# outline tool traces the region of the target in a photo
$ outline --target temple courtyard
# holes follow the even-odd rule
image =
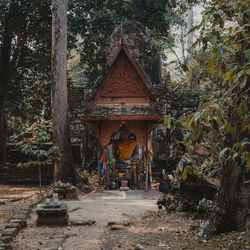
[[[236,232],[221,235],[210,240],[199,242],[192,239],[199,227],[201,221],[190,213],[176,212],[168,213],[164,210],[158,210],[156,203],[161,194],[158,190],[154,189],[147,192],[140,190],[121,191],[115,190],[94,190],[87,194],[79,192],[79,200],[63,200],[62,203],[67,204],[69,213],[69,224],[65,226],[37,226],[36,223],[37,216],[36,212],[37,206],[35,204],[39,195],[38,189],[34,187],[26,187],[1,185],[0,192],[0,218],[1,222],[0,231],[4,232],[4,226],[11,217],[18,215],[18,211],[24,211],[30,208],[30,216],[27,216],[27,227],[23,229],[14,237],[11,245],[15,250],[54,249],[74,250],[87,249],[248,249],[248,234]],[[44,189],[43,193],[49,192]]]

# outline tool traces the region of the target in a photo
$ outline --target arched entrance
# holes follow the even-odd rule
[[[102,140],[102,154],[100,162],[101,183],[104,187],[108,188],[122,188],[126,189],[128,188],[132,189],[137,188],[144,188],[143,183],[145,183],[146,164],[144,164],[143,157],[143,153],[145,152],[145,143],[144,142],[145,136],[142,136],[142,133],[138,133],[137,129],[131,127],[131,123],[128,127],[133,129],[128,129],[126,123],[124,122],[118,127],[116,123],[114,126],[109,126],[108,133],[100,133],[100,140]],[[139,136],[139,142],[144,143],[144,145],[138,144],[137,135],[141,136],[141,139]],[[104,134],[108,137],[107,138],[103,137]],[[113,129],[113,131],[110,135],[110,133]],[[104,142],[106,145],[103,146]]]

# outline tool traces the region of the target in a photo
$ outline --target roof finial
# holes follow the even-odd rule
[[[124,41],[123,40],[123,31],[122,26],[121,24],[120,37],[120,45],[122,46]]]

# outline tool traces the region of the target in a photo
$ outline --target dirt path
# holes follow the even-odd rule
[[[0,230],[1,230],[4,224],[3,223],[10,218],[14,211],[18,209],[23,209],[28,208],[28,207],[39,195],[39,189],[36,187],[24,186],[20,186],[0,185]],[[20,199],[23,198],[27,198],[25,197],[29,197],[29,199]]]
[[[192,239],[198,229],[200,222],[193,219],[194,214],[188,213],[173,213],[167,214],[166,211],[159,211],[156,205],[156,201],[161,194],[156,190],[152,190],[147,192],[136,190],[126,192],[114,191],[93,192],[87,195],[80,195],[79,201],[63,201],[68,204],[70,221],[82,221],[95,220],[97,224],[89,226],[39,227],[35,226],[36,214],[34,208],[31,214],[31,218],[28,221],[28,227],[24,230],[20,232],[12,244],[15,250],[54,250],[52,249],[67,250],[96,249],[114,250],[119,249],[183,249],[203,249],[207,250],[220,249],[230,249],[235,250],[242,249],[250,249],[250,234],[245,232],[235,232],[219,235],[207,241],[199,242]],[[12,197],[23,196],[28,196],[32,194],[36,194],[38,190],[35,188],[7,187],[3,187],[0,191],[0,200],[3,201]],[[22,201],[14,202],[10,202],[0,205],[0,214],[3,213],[11,214],[11,211],[21,207],[27,207],[32,203],[32,199],[27,199]]]
[[[28,222],[28,228],[26,229],[18,235],[14,244],[16,249],[20,250],[23,249],[27,250],[30,249],[47,249],[50,238],[56,233],[59,233],[67,238],[64,242],[63,249],[67,250],[80,249],[100,249],[105,244],[106,238],[106,232],[110,229],[106,226],[110,222],[120,223],[125,222],[136,216],[139,217],[147,211],[157,211],[156,201],[161,194],[156,190],[152,190],[148,192],[134,190],[126,192],[114,191],[94,192],[90,194],[79,197],[79,201],[64,201],[68,206],[70,220],[79,221],[95,220],[97,224],[90,226],[78,226],[56,227],[36,227],[35,222],[36,216],[35,211],[32,212],[30,220]]]

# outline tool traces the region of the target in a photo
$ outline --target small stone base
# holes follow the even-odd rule
[[[54,191],[58,194],[59,200],[79,200],[78,193],[78,191],[77,187],[71,185],[67,183],[68,184],[62,184],[55,188]]]
[[[40,206],[36,211],[38,217],[36,221],[36,225],[41,226],[45,225],[48,226],[63,226],[68,225],[69,220],[68,209],[66,204],[62,204],[58,207],[48,207]]]
[[[62,215],[58,216],[38,216],[38,217],[36,221],[36,225],[39,226],[67,226],[69,222],[69,215],[67,214],[63,216]]]

